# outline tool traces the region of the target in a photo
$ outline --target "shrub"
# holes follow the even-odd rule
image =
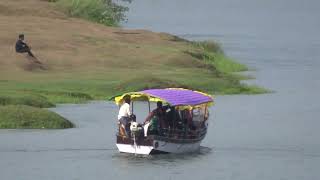
[[[223,49],[222,49],[220,44],[216,42],[212,41],[193,41],[192,44],[197,47],[202,49],[204,51],[216,53],[219,53],[224,54]]]
[[[112,0],[58,0],[57,2],[59,7],[63,9],[68,14],[73,17],[79,17],[83,18],[109,26],[117,26],[119,22],[125,20],[125,14],[124,14],[128,9],[129,8],[119,5],[118,5],[112,2]]]

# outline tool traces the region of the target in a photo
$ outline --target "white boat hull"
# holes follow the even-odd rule
[[[201,141],[200,141],[193,143],[173,143],[157,140],[153,141],[153,146],[134,145],[128,144],[119,144],[121,143],[116,144],[120,152],[128,153],[141,154],[146,155],[156,153],[189,153],[199,151]]]
[[[127,153],[138,154],[147,155],[151,154],[152,149],[153,151],[153,146],[138,146],[134,147],[136,146],[129,144],[116,144],[119,151],[123,153]]]

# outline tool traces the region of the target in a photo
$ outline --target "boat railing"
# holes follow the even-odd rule
[[[147,133],[147,137],[152,137],[156,136],[158,138],[163,139],[180,140],[184,141],[185,140],[197,141],[198,140],[203,139],[207,132],[207,127],[200,127],[200,128],[193,130],[188,128],[188,129],[168,128],[158,128],[157,131],[151,132],[153,131]],[[125,130],[119,126],[119,131],[117,132],[117,136],[125,137]]]
[[[185,129],[185,130],[176,129],[164,128],[160,128],[158,133],[157,136],[170,138],[179,139],[198,139],[202,137],[206,134],[207,130],[207,128],[206,127],[196,130]]]

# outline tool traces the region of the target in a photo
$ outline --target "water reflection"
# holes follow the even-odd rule
[[[201,146],[199,151],[197,152],[181,154],[161,154],[147,155],[143,155],[123,153],[117,153],[112,156],[113,161],[118,163],[122,166],[144,166],[153,165],[162,167],[167,166],[174,166],[181,163],[190,163],[190,162],[199,160],[204,159],[211,153],[213,153],[212,148]]]

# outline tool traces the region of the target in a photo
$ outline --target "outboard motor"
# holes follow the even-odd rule
[[[142,130],[142,126],[141,128],[137,122],[131,122],[130,129],[132,136],[133,137],[138,137],[136,138],[140,137]]]
[[[135,154],[136,154],[137,144],[137,140],[141,135],[142,129],[143,128],[138,126],[140,125],[136,122],[131,122],[130,129],[131,133],[131,137],[133,137],[135,150]]]
[[[132,133],[134,133],[138,131],[138,123],[136,122],[131,122],[130,129]]]

